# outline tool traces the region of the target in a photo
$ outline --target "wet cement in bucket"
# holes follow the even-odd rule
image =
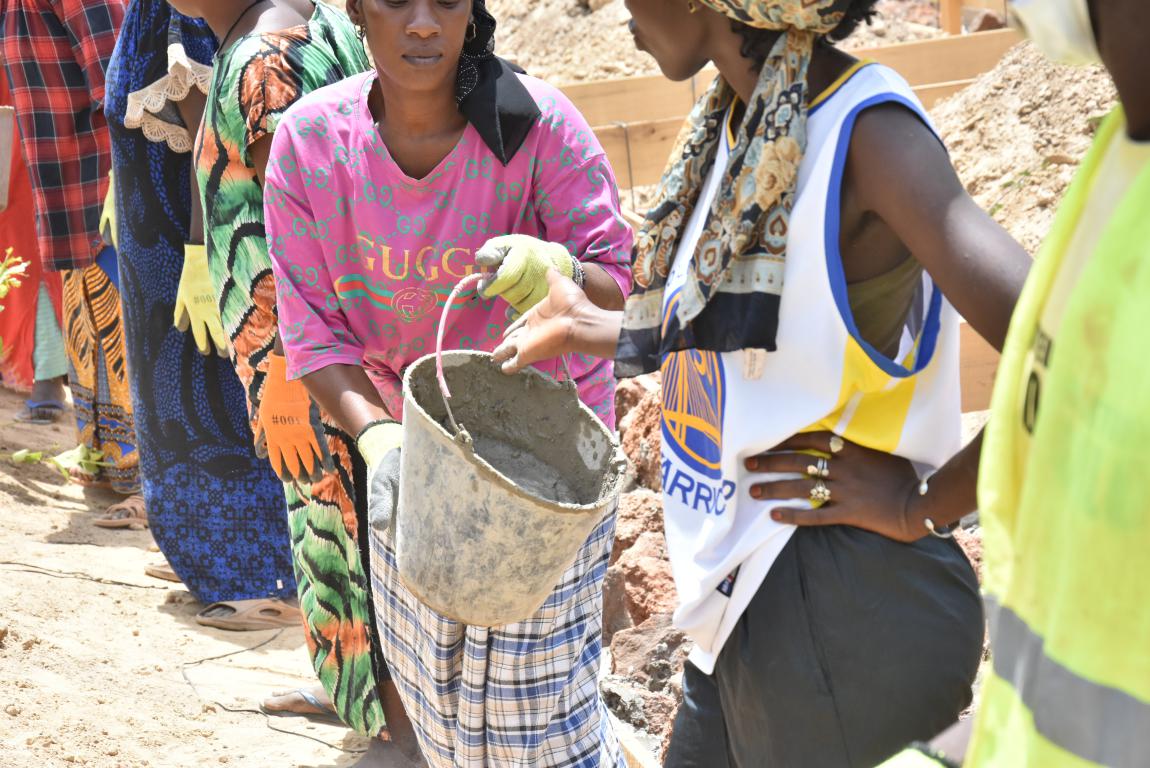
[[[482,435],[472,435],[473,447],[477,455],[527,493],[550,502],[570,504],[577,504],[581,501],[573,488],[565,481],[558,470],[529,451],[515,446],[499,439]]]
[[[508,377],[490,362],[490,356],[473,353],[448,353],[444,356],[445,374],[452,391],[451,406],[460,429],[467,434],[458,438],[488,465],[528,495],[549,503],[579,506],[596,503],[615,482],[622,467],[609,467],[603,462],[614,454],[609,434],[583,422],[580,403],[571,384],[558,384],[534,372]],[[412,398],[450,435],[454,434],[431,365],[413,371],[410,382]]]

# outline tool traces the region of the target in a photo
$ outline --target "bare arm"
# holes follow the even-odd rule
[[[199,130],[202,121],[206,100],[206,96],[193,86],[189,91],[187,96],[176,105],[182,119],[190,135],[194,137]],[[195,165],[194,158],[190,173],[191,197],[191,212],[189,228],[189,234],[187,242],[193,244],[204,244],[204,218]]]
[[[900,105],[881,105],[860,114],[853,132],[846,176],[853,181],[849,190],[864,210],[879,216],[930,274],[946,296],[973,328],[997,349],[1001,350],[1015,305],[1032,262],[1023,248],[969,197],[958,178],[942,145],[919,119]]]
[[[386,410],[376,388],[362,367],[336,363],[303,377],[303,383],[321,408],[331,415],[344,430],[354,438],[371,422],[392,417]]]
[[[859,198],[866,209],[874,212],[895,232],[971,326],[997,349],[1002,350],[1012,315],[1032,262],[1026,251],[967,194],[943,147],[918,118],[900,106],[881,106],[860,114],[852,140],[848,173],[855,179],[892,179],[898,183],[870,183],[859,185]],[[924,497],[913,496],[912,526],[928,516],[938,524],[951,524],[977,508],[976,489],[982,434],[943,466],[931,481],[931,493]]]
[[[618,284],[604,268],[597,264],[585,262],[582,265],[585,277],[584,291],[588,299],[596,306],[605,310],[621,310],[624,305],[624,296]]]
[[[1025,251],[966,194],[942,146],[918,118],[901,106],[884,105],[863,112],[854,128],[847,168],[848,193],[863,210],[879,216],[930,274],[954,306],[981,335],[1001,350],[1011,317],[1031,263]],[[836,502],[813,510],[777,509],[771,515],[781,522],[810,525],[848,524],[872,530],[897,540],[911,541],[928,533],[923,521],[929,517],[937,527],[954,523],[977,508],[977,481],[982,441],[981,433],[946,463],[930,480],[928,494],[920,495],[918,478],[908,461],[852,444],[832,462]],[[826,448],[828,436],[822,432],[795,436],[766,454],[748,460],[748,469],[765,472],[790,470],[793,460],[777,452]],[[752,487],[752,496],[763,498],[802,498],[809,489],[809,481],[764,482]]]

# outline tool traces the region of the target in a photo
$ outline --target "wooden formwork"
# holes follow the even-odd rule
[[[709,67],[690,81],[674,83],[660,76],[628,78],[579,84],[564,88],[565,93],[593,127],[610,159],[620,185],[624,189],[656,183],[660,178],[682,123],[698,95],[709,86],[716,72]],[[976,77],[993,68],[1006,51],[1022,39],[1013,29],[853,51],[857,58],[879,62],[897,71],[905,77],[926,107],[967,87]]]

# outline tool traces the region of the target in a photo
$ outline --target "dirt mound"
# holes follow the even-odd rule
[[[488,0],[487,5],[500,24],[497,42],[499,54],[517,62],[533,75],[550,81],[558,85],[592,80],[660,74],[653,58],[635,49],[627,24],[630,18],[622,0]],[[841,45],[845,48],[869,47],[938,36],[937,14],[925,0],[883,0],[879,4],[880,15],[874,26],[862,28]]]
[[[1113,108],[1118,98],[1108,74],[1100,67],[1075,68],[1051,63],[1028,42],[1011,49],[996,68],[980,77],[968,88],[934,107],[931,112],[960,176],[971,195],[1033,255],[1048,232],[1058,204],[1093,139],[1100,118]]]

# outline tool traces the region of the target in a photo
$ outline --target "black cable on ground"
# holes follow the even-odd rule
[[[180,664],[181,675],[200,701],[209,703],[231,713],[247,713],[264,715],[265,726],[272,731],[313,741],[335,750],[351,754],[363,754],[366,750],[347,749],[312,736],[277,727],[272,723],[269,715],[261,710],[243,707],[231,707],[218,701],[205,698],[187,674],[187,669],[209,662],[253,651],[263,647],[278,639],[284,630],[280,629],[272,636],[252,646],[222,654]],[[167,590],[168,586],[143,585],[96,577],[80,572],[67,572],[16,561],[0,561],[0,566],[7,566],[5,570],[59,578],[91,581],[96,583],[142,589]]]
[[[252,646],[182,664],[180,670],[182,677],[200,700],[219,707],[225,711],[232,713],[247,713],[263,715],[266,727],[275,732],[307,739],[318,743],[335,750],[351,754],[363,754],[366,750],[347,749],[310,735],[296,732],[278,727],[272,724],[270,716],[261,710],[244,707],[231,707],[217,700],[205,698],[187,674],[187,669],[208,662],[222,659],[257,650],[271,643],[280,637],[284,630],[280,629],[276,631],[274,635]]]
[[[136,584],[94,576],[85,573],[73,571],[62,571],[26,563],[14,561],[0,561],[1,566],[15,566],[4,569],[14,572],[23,572],[50,577],[91,581],[96,583],[141,589],[158,590],[168,590],[167,586]]]

